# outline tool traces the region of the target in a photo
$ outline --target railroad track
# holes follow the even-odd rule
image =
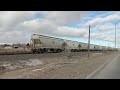
[[[34,53],[30,51],[23,51],[21,52],[0,52],[0,55],[11,55],[24,54],[44,54],[42,53]],[[111,51],[91,51],[89,52],[96,53],[100,53],[103,52],[101,53],[113,52]],[[43,52],[46,53],[56,53],[54,52]],[[88,52],[86,51],[80,51],[83,52]],[[63,50],[62,52],[64,52]],[[72,53],[74,53],[73,51]]]

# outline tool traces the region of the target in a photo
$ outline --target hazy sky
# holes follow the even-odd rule
[[[1,11],[0,14],[0,43],[26,43],[30,42],[30,36],[35,33],[38,34],[53,36],[68,39],[83,42],[87,42],[88,34],[88,26],[91,25],[91,43],[96,44],[111,46],[114,46],[115,28],[115,23],[120,20],[120,12],[118,11]],[[120,34],[120,23],[118,23],[117,26],[117,42],[119,46],[120,44],[120,38],[119,40]]]

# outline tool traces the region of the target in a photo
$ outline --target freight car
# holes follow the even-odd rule
[[[90,51],[94,51],[94,47],[95,45],[94,44],[90,44]]]
[[[67,44],[65,49],[69,49],[73,52],[76,51],[80,51],[81,49],[81,43],[79,42],[69,40],[65,40],[65,41]]]
[[[66,49],[70,49],[72,52],[81,51],[86,51],[88,48],[88,44],[87,43],[77,42],[78,41],[65,40],[65,41],[67,44]]]
[[[68,49],[73,52],[78,51],[84,51],[88,50],[88,44],[86,43],[74,41],[62,39],[48,36],[33,34],[31,38],[31,43],[30,43],[32,48],[33,49],[31,49],[33,53],[37,53],[50,52],[60,52],[66,50],[64,49]],[[112,50],[116,50],[110,47],[102,46],[98,45],[90,44],[90,50],[93,51],[101,51],[110,50],[108,51]]]
[[[102,51],[106,51],[106,46],[102,46]]]
[[[99,45],[94,45],[94,51],[98,51],[99,49]]]
[[[67,47],[65,47],[66,45],[63,39],[55,38],[46,36],[33,34],[31,38],[31,43],[32,49],[30,49],[34,52],[33,53],[37,52],[38,53],[49,52],[53,51],[51,52],[62,52],[60,51],[65,50],[63,49]]]

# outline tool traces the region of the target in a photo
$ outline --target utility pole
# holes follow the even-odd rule
[[[116,22],[115,25],[115,50],[116,48],[116,27],[117,25],[120,21],[120,20]]]
[[[89,54],[90,42],[90,24],[89,26],[89,31],[88,42],[88,57],[89,59]]]
[[[115,23],[115,49],[116,47],[116,24],[118,23]]]

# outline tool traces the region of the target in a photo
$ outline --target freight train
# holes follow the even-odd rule
[[[35,34],[34,33],[31,37],[30,43],[31,47],[31,51],[34,53],[38,53],[51,52],[60,52],[65,50],[68,49],[72,52],[81,51],[87,51],[88,49],[88,44],[86,43],[74,41],[62,39],[48,36],[41,35]],[[109,47],[98,45],[90,44],[90,48],[89,46],[90,51],[113,51],[117,49],[110,47]]]

